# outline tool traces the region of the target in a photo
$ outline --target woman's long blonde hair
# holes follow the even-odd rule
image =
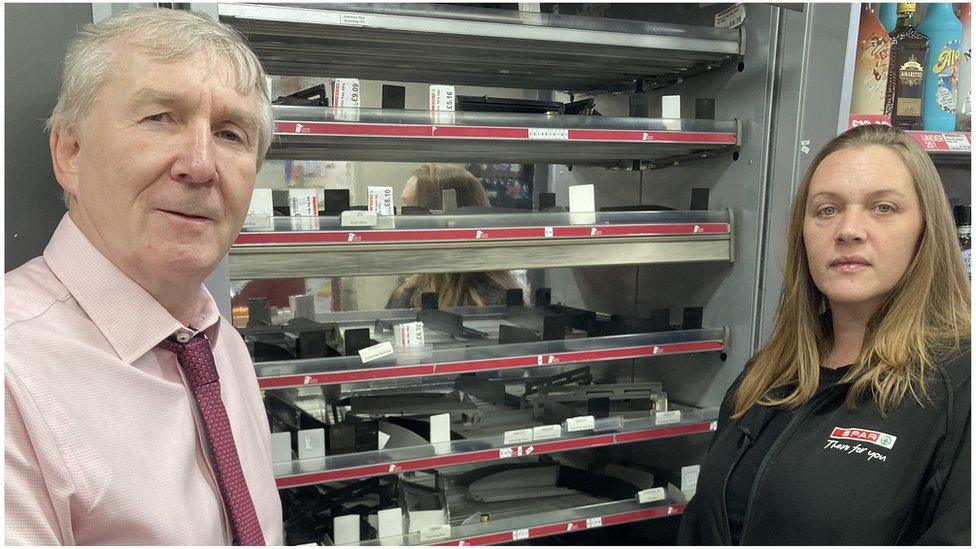
[[[928,398],[926,383],[938,360],[958,351],[970,338],[970,283],[963,267],[953,220],[941,181],[931,159],[909,135],[887,126],[871,125],[856,127],[833,139],[819,152],[804,175],[790,210],[784,283],[770,340],[746,365],[747,371],[734,396],[734,417],[739,417],[753,405],[797,407],[815,395],[819,381],[819,366],[833,344],[828,301],[815,285],[810,273],[802,231],[811,178],[823,159],[835,152],[856,147],[883,146],[898,154],[911,174],[922,208],[923,230],[913,260],[877,312],[870,318],[859,357],[841,381],[850,384],[844,405],[851,410],[869,390],[882,416],[899,405],[908,393],[922,405]],[[771,395],[772,389],[787,388],[787,395],[779,399]]]
[[[419,308],[421,304],[421,294],[425,292],[438,292],[438,307],[505,305],[506,290],[520,287],[510,271],[489,271],[485,272],[420,274],[409,276],[393,295],[401,299],[408,295],[411,308]],[[463,167],[447,164],[423,164],[410,174],[417,180],[414,205],[435,209],[442,209],[442,193],[446,190],[456,190],[457,207],[475,206],[490,207],[489,199],[479,180]]]

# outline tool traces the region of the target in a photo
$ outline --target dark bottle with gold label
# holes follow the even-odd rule
[[[922,130],[923,79],[925,78],[925,64],[928,51],[929,40],[927,36],[918,31],[912,20],[916,7],[916,3],[898,3],[898,22],[895,29],[890,33],[891,43],[890,61],[885,102],[885,114],[889,116],[894,127],[905,130]]]

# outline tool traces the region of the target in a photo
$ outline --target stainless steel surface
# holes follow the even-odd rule
[[[581,506],[567,506],[553,510],[546,509],[541,512],[521,515],[467,525],[451,526],[450,536],[436,541],[442,542],[467,538],[501,532],[508,532],[532,527],[622,514],[649,508],[675,506],[678,502],[671,500],[664,500],[648,504],[638,504],[635,498],[621,501],[598,503]],[[386,538],[382,540],[361,541],[359,545],[399,545],[408,546],[421,545],[432,542],[421,542],[419,534],[415,533],[398,538]],[[600,527],[595,523],[587,528]]]
[[[364,466],[399,462],[439,456],[505,448],[513,445],[504,443],[503,434],[480,437],[419,446],[370,451],[277,463],[274,466],[276,478]],[[623,429],[615,434],[642,431],[650,429],[665,429],[677,426],[716,420],[718,413],[718,408],[683,409],[680,422],[659,426],[655,424],[654,414],[650,413],[644,419],[627,419],[623,421]],[[595,434],[591,431],[580,431],[571,433],[564,432],[560,438],[537,443],[539,444],[589,437]]]
[[[731,257],[731,236],[722,236],[603,238],[596,240],[481,242],[387,245],[364,245],[245,247],[233,247],[229,255],[231,279],[253,279],[289,277],[314,277],[416,273],[467,272],[484,271],[487,265],[495,270],[600,265],[624,265],[644,263],[729,262]]]
[[[616,163],[622,160],[653,160],[705,150],[729,147],[728,144],[703,141],[698,143],[668,143],[652,141],[605,142],[597,139],[585,141],[576,140],[506,139],[471,137],[458,138],[428,137],[381,137],[355,134],[357,126],[351,125],[352,135],[319,135],[300,133],[276,133],[268,158],[284,159],[466,162],[475,161],[524,162],[569,162],[577,164],[589,162]],[[334,122],[366,124],[433,125],[440,127],[471,126],[502,128],[539,128],[719,133],[736,134],[739,126],[735,120],[657,119],[602,116],[460,112],[450,113],[432,113],[428,111],[367,109],[334,109],[318,107],[281,107],[275,106],[276,120],[303,122]]]
[[[536,212],[525,210],[518,213],[497,213],[470,215],[444,214],[393,216],[381,216],[375,230],[387,230],[386,227],[402,230],[478,228],[566,227],[580,225],[591,226],[678,224],[732,223],[730,210],[690,211],[669,211],[575,212]],[[339,216],[319,216],[316,225],[320,231],[352,230],[358,233],[365,233],[375,229],[371,227],[342,228]],[[295,232],[295,217],[277,216],[272,219],[273,232]]]
[[[317,75],[488,86],[570,90],[602,89],[611,84],[624,85],[636,79],[669,74],[680,74],[699,63],[737,56],[742,50],[740,30],[650,23],[623,20],[432,5],[269,5],[219,4],[220,19],[243,32],[271,75]]]
[[[395,355],[369,364],[370,368],[417,363],[448,363],[494,359],[507,357],[541,355],[566,352],[575,352],[692,342],[724,340],[726,333],[724,329],[702,329],[627,335],[608,336],[587,338],[583,337],[561,340],[499,345],[490,341],[474,346],[433,350],[429,353],[406,356]],[[302,375],[326,372],[337,372],[363,369],[364,365],[358,356],[259,362],[255,364],[258,377],[289,375]],[[374,333],[373,338],[381,339]]]
[[[768,218],[769,235],[757,244],[763,252],[762,266],[763,280],[751,346],[756,349],[763,344],[770,334],[783,282],[782,277],[786,253],[785,230],[790,204],[804,172],[815,154],[831,139],[838,134],[838,118],[847,119],[850,104],[844,104],[844,69],[852,14],[850,5],[814,3],[803,13],[786,11],[781,14],[778,80],[780,88],[773,125],[775,129],[771,150],[771,170],[767,184]],[[857,33],[856,23],[852,32]]]

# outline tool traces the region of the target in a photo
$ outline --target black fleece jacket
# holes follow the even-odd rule
[[[928,385],[931,401],[922,407],[911,395],[885,417],[881,417],[873,401],[867,398],[852,412],[843,407],[848,385],[841,383],[823,391],[799,408],[764,458],[752,487],[741,538],[742,545],[804,545],[817,544],[886,545],[925,544],[970,545],[971,514],[970,353],[968,346],[962,354],[939,364]],[[685,509],[679,532],[678,544],[691,545],[732,544],[725,506],[726,481],[746,446],[755,440],[769,410],[757,405],[739,419],[731,420],[731,398],[743,376],[728,390],[720,410],[718,427],[699,475],[696,495]]]

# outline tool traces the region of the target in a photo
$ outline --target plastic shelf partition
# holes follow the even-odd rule
[[[738,145],[738,121],[731,121],[540,114],[527,114],[312,107],[275,106],[275,138],[268,154],[270,158],[320,160],[326,153],[329,159],[354,161],[457,162],[481,161],[616,164],[623,160],[657,160],[712,149]]]
[[[679,76],[719,65],[743,53],[743,30],[552,14],[431,5],[336,4],[326,5],[290,5],[218,4],[219,19],[243,32],[269,74],[304,76],[321,75],[379,80],[579,91],[634,91],[634,80],[668,75]]]
[[[422,357],[417,355],[395,356],[365,365],[355,356],[255,363],[261,389],[270,389],[448,375],[519,368],[547,367],[557,365],[642,358],[701,352],[719,352],[725,349],[727,338],[726,329],[704,329],[575,339],[435,350]]]
[[[468,525],[452,526],[444,538],[421,540],[420,532],[401,536],[358,542],[362,546],[385,545],[410,546],[422,545],[445,546],[462,546],[491,545],[581,531],[662,517],[673,516],[683,513],[687,503],[668,499],[644,504],[637,503],[634,499],[596,504]]]
[[[608,446],[710,432],[715,430],[718,408],[692,410],[681,410],[680,418],[674,423],[671,414],[659,416],[650,412],[648,418],[623,420],[623,429],[614,432],[600,433],[589,431],[566,433],[560,438],[517,445],[505,445],[503,435],[474,439],[468,439],[411,447],[371,451],[278,463],[274,464],[277,487],[288,488],[330,482],[358,479],[474,463],[481,463],[542,454]],[[666,417],[667,424],[659,425],[655,422]]]
[[[338,217],[274,218],[274,228],[318,226],[318,230],[245,231],[239,235],[229,255],[230,279],[252,279],[281,277],[358,276],[412,272],[452,272],[481,271],[489,264],[494,269],[523,269],[583,266],[714,261],[732,261],[733,218],[730,210],[719,211],[609,212],[587,213],[528,213],[522,214],[402,216],[381,217],[377,226],[394,228],[340,228]]]

